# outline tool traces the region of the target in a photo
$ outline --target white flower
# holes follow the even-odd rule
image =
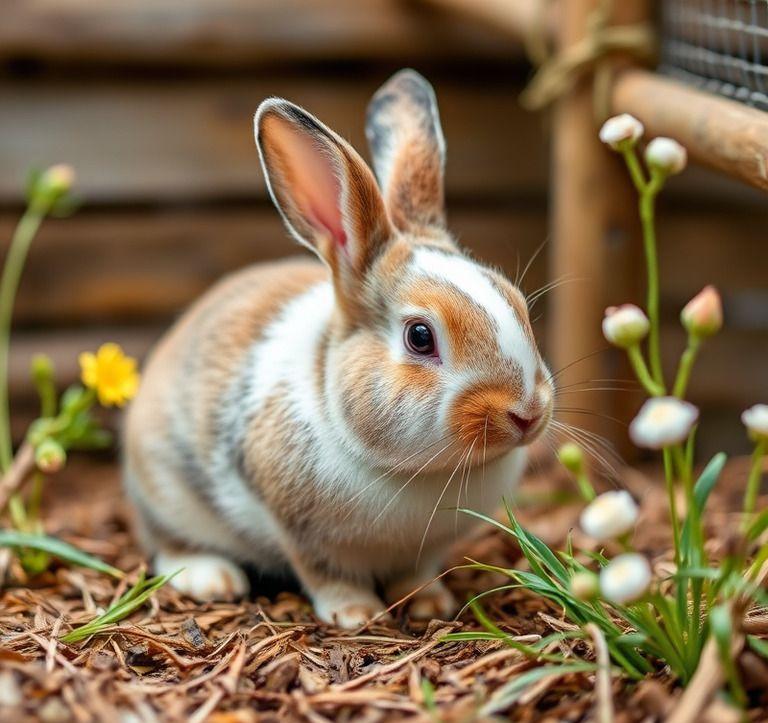
[[[600,130],[599,135],[600,140],[615,150],[621,150],[633,147],[643,134],[644,128],[641,122],[629,114],[622,114],[608,119],[603,125]]]
[[[610,307],[606,309],[602,324],[603,334],[609,343],[625,349],[633,346],[643,340],[648,333],[650,327],[650,323],[645,313],[638,306],[631,304],[625,304],[618,307]]]
[[[684,327],[692,334],[700,338],[706,338],[714,335],[722,328],[723,320],[722,304],[720,294],[714,286],[708,285],[685,305],[681,313],[681,321]]]
[[[651,449],[660,449],[685,441],[698,418],[699,414],[698,408],[688,402],[672,397],[658,397],[647,400],[631,423],[629,430],[632,441],[638,446]]]
[[[621,604],[634,601],[641,597],[648,589],[652,578],[650,566],[646,558],[638,553],[625,553],[618,556],[611,561],[601,570],[599,579],[601,593],[607,599],[615,603]]]
[[[742,413],[741,420],[747,428],[750,435],[755,441],[762,441],[768,443],[768,405],[764,404],[756,404]]]
[[[570,582],[570,591],[574,597],[580,600],[586,601],[594,599],[599,594],[599,580],[596,574],[589,571],[581,571],[573,575]]]
[[[638,507],[628,492],[624,490],[617,490],[604,493],[595,498],[583,511],[580,518],[580,526],[586,534],[597,540],[605,540],[614,539],[632,530],[638,518]]]
[[[687,163],[687,151],[683,146],[673,139],[664,137],[659,137],[652,140],[645,149],[645,160],[649,167],[656,169],[668,175],[677,174],[681,172],[685,167]]]

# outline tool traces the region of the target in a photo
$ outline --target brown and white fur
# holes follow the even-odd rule
[[[281,99],[264,100],[255,116],[256,141],[272,198],[292,235],[317,255],[321,262],[307,257],[251,267],[220,282],[185,314],[154,351],[127,420],[125,440],[125,485],[137,511],[141,536],[159,574],[184,568],[171,584],[200,600],[246,595],[249,584],[238,563],[248,563],[267,573],[293,569],[322,620],[353,628],[385,608],[375,585],[389,603],[437,575],[442,553],[469,521],[454,511],[458,504],[489,513],[517,481],[525,463],[525,448],[545,427],[552,412],[552,385],[533,338],[524,297],[502,274],[471,259],[446,231],[443,204],[444,142],[432,87],[420,75],[408,69],[397,74],[372,98],[366,124],[377,177],[348,143],[301,108]],[[451,614],[455,602],[439,581],[419,594],[410,611],[422,617]],[[428,327],[436,346],[432,354],[416,353],[405,344],[416,323]]]

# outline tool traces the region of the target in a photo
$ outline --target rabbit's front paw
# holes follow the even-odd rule
[[[320,619],[326,623],[333,624],[345,629],[352,629],[360,627],[375,617],[384,618],[385,607],[382,601],[371,591],[343,583],[326,586],[315,592],[313,599],[315,612]]]
[[[161,552],[156,555],[154,564],[156,573],[162,575],[169,574],[179,571],[170,581],[171,585],[180,592],[189,596],[200,602],[213,601],[229,601],[243,597],[249,592],[248,579],[240,567],[228,559],[214,554],[198,554],[192,553],[184,554]]]

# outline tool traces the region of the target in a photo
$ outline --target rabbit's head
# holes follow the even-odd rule
[[[304,110],[282,99],[270,99],[261,104],[255,119],[256,140],[272,198],[292,235],[315,252],[330,268],[336,301],[333,322],[316,352],[327,416],[348,446],[379,466],[397,465],[400,471],[440,469],[465,458],[469,464],[498,456],[516,446],[529,444],[546,426],[552,411],[553,385],[534,340],[524,295],[502,274],[473,260],[457,245],[445,227],[443,180],[445,146],[433,90],[425,79],[409,69],[396,74],[372,97],[366,125],[377,177],[348,143]]]

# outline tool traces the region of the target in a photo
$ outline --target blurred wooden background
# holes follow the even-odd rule
[[[448,204],[451,227],[478,255],[515,273],[547,238],[547,118],[522,111],[516,99],[531,71],[521,49],[496,29],[446,15],[414,0],[322,0],[133,0],[19,0],[4,6],[0,34],[0,245],[4,251],[22,205],[21,191],[28,169],[65,161],[76,166],[82,208],[72,219],[47,221],[31,254],[17,303],[11,372],[17,425],[35,412],[27,370],[30,354],[45,350],[56,359],[62,383],[75,378],[77,351],[114,339],[136,354],[142,355],[185,306],[222,274],[256,260],[297,253],[267,198],[252,137],[252,114],[263,97],[278,94],[305,106],[364,151],[363,118],[368,97],[394,70],[411,65],[429,77],[437,89],[448,147]],[[746,405],[768,399],[768,214],[763,194],[694,169],[675,180],[662,205],[660,241],[666,309],[677,310],[706,283],[713,282],[724,291],[728,328],[703,354],[690,393],[709,415],[701,434],[704,448],[746,449],[737,416]],[[633,299],[644,274],[640,265],[628,284],[623,277],[576,279],[568,283],[602,285],[608,305]],[[531,292],[547,281],[547,247],[528,272],[524,287]],[[667,348],[676,353],[683,342],[675,312],[664,319]],[[546,324],[546,299],[537,306],[538,326]],[[604,243],[620,247],[623,238],[609,236]],[[616,375],[625,374],[616,355]]]

